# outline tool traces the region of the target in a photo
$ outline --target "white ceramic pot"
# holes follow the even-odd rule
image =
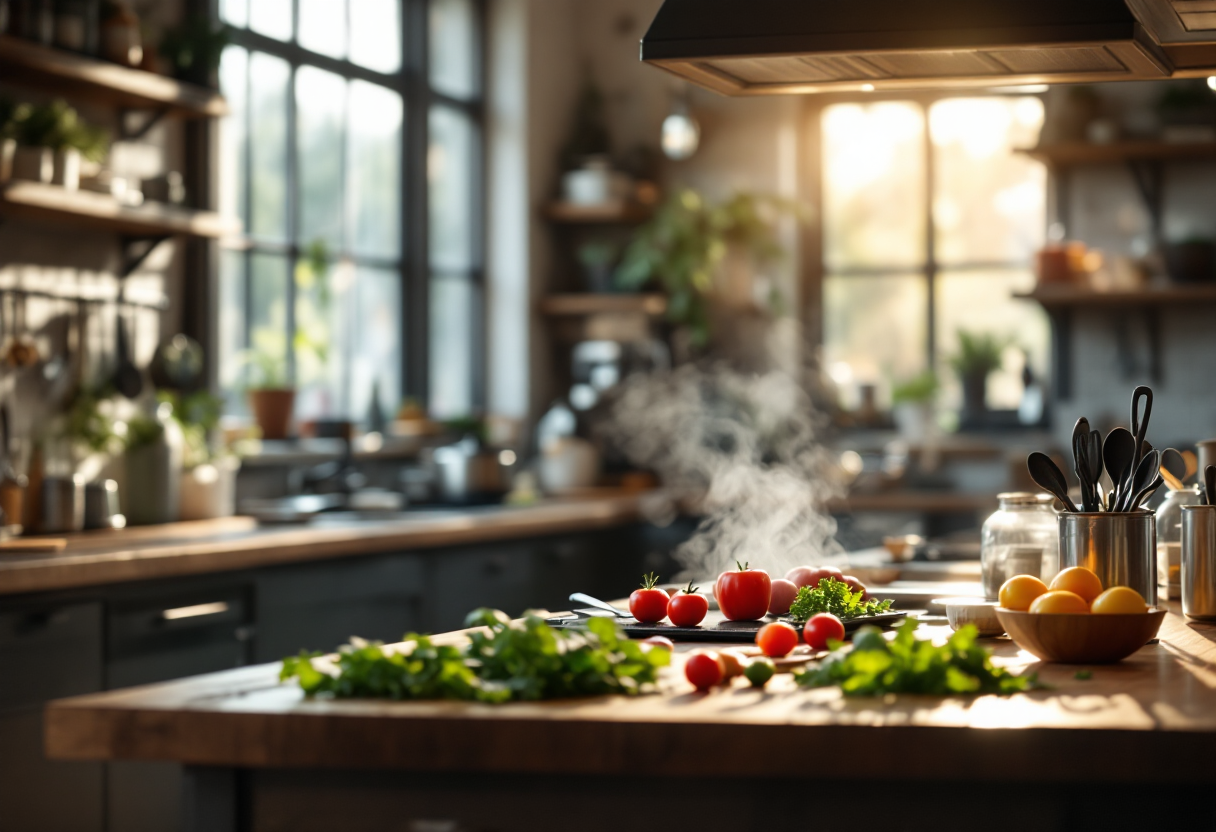
[[[11,170],[11,178],[33,181],[48,184],[53,180],[55,167],[53,151],[49,148],[25,146],[18,145],[15,149],[12,159]]]
[[[62,186],[65,190],[74,191],[79,189],[82,158],[80,152],[73,148],[65,148],[54,152],[52,184]]]
[[[930,434],[933,418],[932,404],[925,402],[901,402],[893,407],[893,417],[900,434],[903,439],[910,442],[923,442]]]
[[[600,468],[600,454],[592,443],[578,437],[568,437],[556,441],[543,451],[538,461],[538,474],[542,488],[546,493],[558,494],[578,489],[593,487],[597,484]]]
[[[179,513],[181,521],[226,518],[235,514],[236,476],[241,463],[234,458],[226,458],[211,464],[201,465],[181,473]]]
[[[12,175],[12,171],[13,159],[16,148],[16,142],[12,139],[4,139],[0,141],[0,183],[8,182]]]

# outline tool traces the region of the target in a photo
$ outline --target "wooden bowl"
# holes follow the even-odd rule
[[[1001,624],[1017,645],[1045,661],[1076,664],[1100,664],[1117,662],[1133,654],[1156,636],[1166,613],[1164,609],[1152,608],[1145,614],[1096,615],[1092,614],[1035,614],[998,607],[995,612]]]

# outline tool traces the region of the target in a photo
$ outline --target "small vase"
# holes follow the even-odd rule
[[[80,174],[82,158],[80,152],[72,147],[54,151],[52,184],[58,185],[69,191],[75,191],[79,189]]]
[[[292,389],[260,389],[249,391],[249,403],[255,420],[261,431],[263,440],[280,440],[288,438],[293,413],[296,391]]]
[[[12,176],[12,171],[13,161],[16,149],[16,142],[12,139],[2,139],[0,142],[0,184],[8,181]]]
[[[986,398],[987,372],[970,372],[962,375],[961,380],[963,391],[963,409],[965,421],[979,421],[983,420],[987,412]]]
[[[130,525],[148,525],[174,522],[179,518],[183,441],[180,429],[168,413],[157,413],[161,428],[160,435],[150,443],[127,451],[124,457],[125,465],[124,489],[122,507]]]

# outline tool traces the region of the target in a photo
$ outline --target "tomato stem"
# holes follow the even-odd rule
[[[658,581],[657,573],[649,573],[643,575],[643,581],[641,585],[642,589],[654,589]]]
[[[744,562],[741,566],[739,561],[735,561],[739,571],[748,571],[749,567],[749,562]]]
[[[699,589],[699,587],[693,587],[693,583],[690,579],[689,586],[681,591],[687,594],[695,594]]]

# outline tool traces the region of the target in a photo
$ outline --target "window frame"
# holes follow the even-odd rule
[[[291,270],[306,252],[307,241],[299,241],[298,117],[295,92],[297,72],[305,65],[337,74],[346,81],[359,80],[392,90],[401,96],[403,112],[399,192],[401,252],[398,259],[361,255],[345,249],[330,253],[361,266],[394,269],[401,273],[401,361],[400,378],[402,397],[430,404],[430,284],[436,273],[430,265],[429,184],[427,162],[430,140],[430,111],[435,104],[452,108],[470,119],[476,131],[473,163],[478,167],[470,178],[472,214],[472,268],[462,277],[470,282],[474,299],[469,313],[471,330],[479,339],[472,347],[471,403],[475,410],[485,407],[487,348],[484,337],[485,327],[486,170],[487,0],[470,0],[475,17],[478,94],[466,101],[433,89],[430,83],[430,0],[401,0],[401,66],[396,73],[385,73],[310,50],[299,44],[299,0],[292,0],[293,19],[291,40],[283,42],[245,28],[229,27],[231,45],[253,52],[262,52],[286,61],[289,68],[286,141],[286,242],[256,240],[247,229],[224,244],[242,256],[243,349],[251,345],[252,263],[256,253],[281,255],[288,261],[286,310],[288,343],[287,374],[293,385],[296,380],[296,357],[294,348],[296,289]],[[252,154],[247,133],[243,138],[244,193],[239,195],[245,217],[251,217]],[[209,0],[211,19],[222,23],[219,0]],[[246,107],[251,104],[246,74]]]

